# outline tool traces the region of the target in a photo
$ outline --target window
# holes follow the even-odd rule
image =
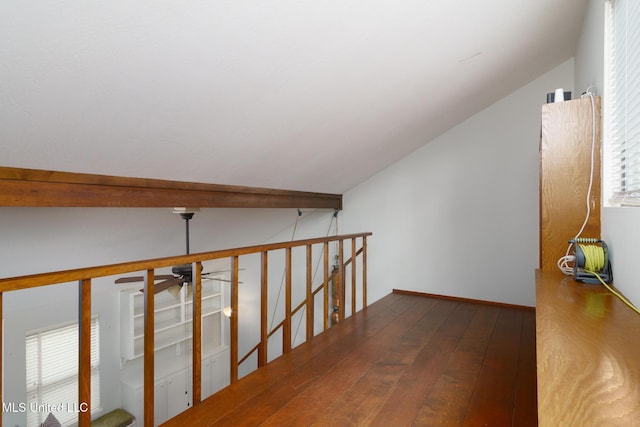
[[[31,332],[26,335],[26,379],[27,401],[27,426],[39,426],[51,411],[63,427],[77,423],[78,408],[78,350],[79,332],[78,323],[62,325],[52,329]],[[93,318],[91,322],[91,402],[92,414],[100,410],[99,339],[99,323],[98,318]]]
[[[640,55],[640,2],[636,0],[607,0],[605,58],[605,145],[608,149],[605,153],[606,186],[605,190],[610,202],[616,205],[627,205],[640,206]]]

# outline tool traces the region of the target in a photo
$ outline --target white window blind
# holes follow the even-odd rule
[[[39,426],[51,412],[64,427],[77,423],[78,411],[82,409],[78,405],[78,361],[79,331],[78,324],[69,324],[57,328],[29,333],[26,338],[26,379],[27,401],[27,426]],[[99,340],[99,323],[98,318],[93,318],[91,322],[91,412],[94,413],[100,410]]]
[[[608,158],[606,180],[611,203],[617,205],[627,205],[640,206],[640,54],[640,0],[609,0],[607,4],[607,35],[606,52],[605,125],[605,134]]]

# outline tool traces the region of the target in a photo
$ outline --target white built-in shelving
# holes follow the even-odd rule
[[[154,347],[156,351],[176,345],[189,346],[191,341],[193,308],[192,293],[191,285],[181,287],[177,293],[166,291],[160,292],[154,296],[154,312],[155,324]],[[121,356],[123,360],[133,360],[143,355],[144,337],[144,294],[138,289],[121,290],[120,300],[121,306]],[[202,346],[204,355],[220,351],[224,345],[224,332],[222,315],[223,301],[223,288],[218,280],[207,280],[202,282]]]
[[[192,288],[184,285],[176,292],[163,291],[154,295],[154,324],[155,372],[155,409],[154,424],[157,425],[178,414],[192,405],[190,380],[192,373],[190,359],[192,341],[193,305]],[[144,342],[144,295],[139,288],[120,291],[121,339],[121,356],[123,367],[121,380],[123,407],[134,415],[141,425],[143,417],[143,379],[141,365]],[[225,342],[223,309],[224,303],[224,287],[219,280],[202,280],[201,314],[202,348],[201,397],[205,398],[229,384],[229,350]]]

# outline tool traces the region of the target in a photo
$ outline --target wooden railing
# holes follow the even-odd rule
[[[345,319],[346,287],[345,279],[348,267],[351,274],[351,314],[355,313],[357,305],[357,294],[356,257],[361,256],[361,287],[362,309],[367,305],[367,278],[366,273],[367,237],[373,234],[367,232],[230,249],[187,255],[124,263],[0,279],[0,318],[2,318],[2,295],[7,292],[78,281],[79,309],[79,403],[90,410],[78,412],[79,427],[90,427],[91,377],[90,355],[91,299],[92,279],[140,271],[144,271],[144,397],[144,426],[154,426],[154,276],[155,269],[181,264],[192,264],[193,306],[192,396],[194,406],[201,401],[201,364],[202,262],[230,258],[231,267],[230,366],[230,379],[232,383],[238,381],[238,366],[254,352],[258,352],[258,367],[266,365],[268,339],[282,327],[283,354],[292,350],[292,317],[304,307],[306,308],[306,340],[311,340],[314,332],[314,297],[320,292],[324,292],[324,332],[329,328],[329,317],[334,307],[329,302],[329,283],[334,283],[337,293],[338,321]],[[261,254],[260,341],[245,357],[238,359],[238,306],[240,257],[253,254]],[[270,332],[268,325],[268,261],[269,253],[278,250],[285,250],[285,318]],[[306,247],[306,299],[293,308],[292,295],[292,248]],[[323,281],[316,289],[312,289],[312,247],[319,244],[323,245]],[[330,242],[337,242],[337,267],[334,272],[329,271],[329,246]],[[344,241],[351,241],[351,258],[344,260]],[[0,328],[0,356],[2,352],[2,328]],[[2,384],[2,367],[0,363],[0,385]],[[357,240],[361,240],[361,246],[357,250]],[[0,386],[0,401],[2,397]]]

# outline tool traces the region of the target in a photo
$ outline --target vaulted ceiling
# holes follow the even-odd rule
[[[10,1],[0,2],[0,166],[337,193],[342,193],[512,91],[573,56],[587,0],[398,0],[278,0],[268,1],[246,0],[182,1],[155,0],[107,1],[62,0],[53,2]]]

